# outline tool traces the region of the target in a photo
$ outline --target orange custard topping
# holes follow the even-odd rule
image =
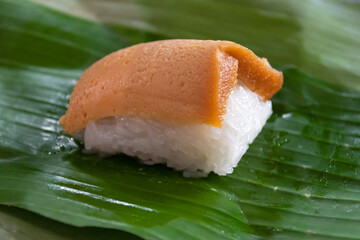
[[[171,121],[182,124],[202,123],[221,128],[222,118],[226,111],[227,101],[232,90],[239,81],[261,97],[264,101],[269,99],[281,88],[283,80],[282,73],[272,68],[266,59],[257,57],[251,50],[232,42],[224,41],[200,40],[166,40],[140,44],[114,52],[96,62],[84,72],[74,88],[66,114],[59,120],[66,133],[73,134],[86,127],[88,122],[111,116],[131,116],[154,119],[162,121]]]

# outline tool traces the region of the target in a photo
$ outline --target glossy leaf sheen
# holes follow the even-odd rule
[[[135,159],[124,156],[105,158],[82,153],[82,146],[70,137],[63,134],[58,123],[59,117],[65,112],[72,88],[83,71],[93,62],[112,51],[128,46],[130,42],[179,36],[209,38],[214,37],[206,32],[198,36],[192,31],[183,34],[180,27],[170,30],[159,20],[152,34],[138,32],[138,27],[128,28],[115,26],[116,31],[103,24],[91,22],[68,16],[26,1],[0,0],[0,203],[20,207],[72,226],[54,222],[49,223],[52,227],[79,229],[79,238],[87,235],[80,227],[90,226],[118,229],[149,239],[220,239],[357,239],[360,235],[360,128],[360,95],[358,91],[328,85],[324,74],[301,67],[288,67],[288,58],[277,55],[281,45],[277,42],[264,41],[269,45],[263,53],[266,57],[274,59],[285,75],[285,85],[273,100],[274,114],[241,161],[233,174],[223,177],[212,175],[204,179],[189,179],[174,171],[163,166],[146,166],[138,164]],[[357,60],[349,61],[346,52],[340,56],[337,51],[319,50],[320,54],[330,54],[339,66],[339,73],[346,70],[345,78],[358,75],[358,70],[352,72]],[[27,228],[26,214],[0,207],[0,216]],[[277,20],[260,8],[260,1],[250,1],[255,4],[247,6],[256,15],[274,20],[268,24],[281,32],[276,24]],[[254,32],[247,38],[248,43],[262,31],[252,29],[250,24],[244,27],[243,32]],[[12,234],[4,223],[0,221],[0,233]],[[33,226],[39,226],[45,219],[35,215]],[[278,10],[264,3],[264,7],[277,16]],[[233,41],[238,34],[245,40],[246,36],[233,32],[227,38]],[[256,49],[262,47],[263,38],[252,43]],[[344,3],[340,10],[352,12],[356,10],[345,7],[351,3]],[[318,45],[310,38],[307,43],[316,50]],[[354,77],[347,85],[355,86],[359,79]],[[331,2],[326,5],[325,11],[338,5]],[[319,61],[315,62],[324,69],[330,66]],[[182,1],[184,7],[199,4]],[[177,20],[176,24],[189,27],[188,23]],[[231,0],[217,5],[226,8]],[[341,68],[341,64],[350,64],[347,69]],[[53,236],[62,237],[56,231],[52,231]],[[206,17],[207,12],[202,12],[199,18]],[[292,24],[291,17],[287,15],[288,24]],[[159,10],[163,4],[151,7]],[[96,231],[89,229],[88,237]],[[273,53],[269,46],[276,46]],[[169,16],[165,12],[157,16]],[[332,32],[326,32],[331,40]],[[344,15],[344,21],[351,21]]]

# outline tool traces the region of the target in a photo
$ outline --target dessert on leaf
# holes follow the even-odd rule
[[[101,59],[86,70],[74,87],[66,114],[59,120],[66,133],[77,136],[83,142],[87,150],[109,155],[121,153],[138,158],[142,163],[149,164],[163,163],[170,167],[183,172],[184,176],[196,177],[205,176],[212,171],[219,175],[225,175],[232,172],[250,144],[259,133],[272,112],[270,98],[281,88],[283,80],[282,73],[272,68],[266,59],[257,57],[252,51],[238,44],[227,41],[197,40],[166,40],[140,44],[114,52]]]

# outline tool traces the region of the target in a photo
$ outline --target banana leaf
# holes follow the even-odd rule
[[[121,238],[172,239],[360,239],[360,92],[360,4],[352,1],[236,1],[232,0],[220,1],[165,1],[109,1],[52,1],[0,0],[0,205],[0,238],[25,238],[37,234],[38,239],[91,239],[102,236]],[[267,58],[284,72],[285,83],[283,88],[273,99],[274,113],[232,174],[224,177],[213,174],[203,179],[183,178],[182,174],[162,166],[144,166],[128,156],[101,157],[83,153],[81,144],[62,132],[57,120],[65,112],[72,88],[83,71],[96,60],[113,51],[135,43],[166,38],[191,38],[232,40],[251,48],[259,55]],[[16,226],[26,232],[22,236],[6,223]]]
[[[22,209],[4,206],[0,206],[0,233],[1,239],[32,240],[46,239],[57,240],[75,239],[78,240],[93,240],[102,239],[106,240],[117,239],[137,240],[142,239],[132,234],[112,229],[89,227],[80,228],[58,222],[27,211]]]

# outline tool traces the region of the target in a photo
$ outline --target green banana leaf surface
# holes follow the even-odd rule
[[[198,0],[194,1],[144,0],[69,0],[63,1],[47,0],[0,0],[0,239],[251,239],[360,239],[360,3],[356,1],[312,0],[305,1],[267,0]],[[283,72],[285,81],[282,89],[272,100],[274,113],[231,175],[219,176],[213,174],[201,179],[184,178],[182,174],[164,166],[147,166],[139,164],[135,159],[122,155],[105,158],[85,153],[81,144],[62,132],[57,120],[65,113],[72,89],[84,70],[97,60],[109,53],[136,43],[170,38],[220,39],[234,41],[250,48],[259,56],[268,58],[272,65]]]

